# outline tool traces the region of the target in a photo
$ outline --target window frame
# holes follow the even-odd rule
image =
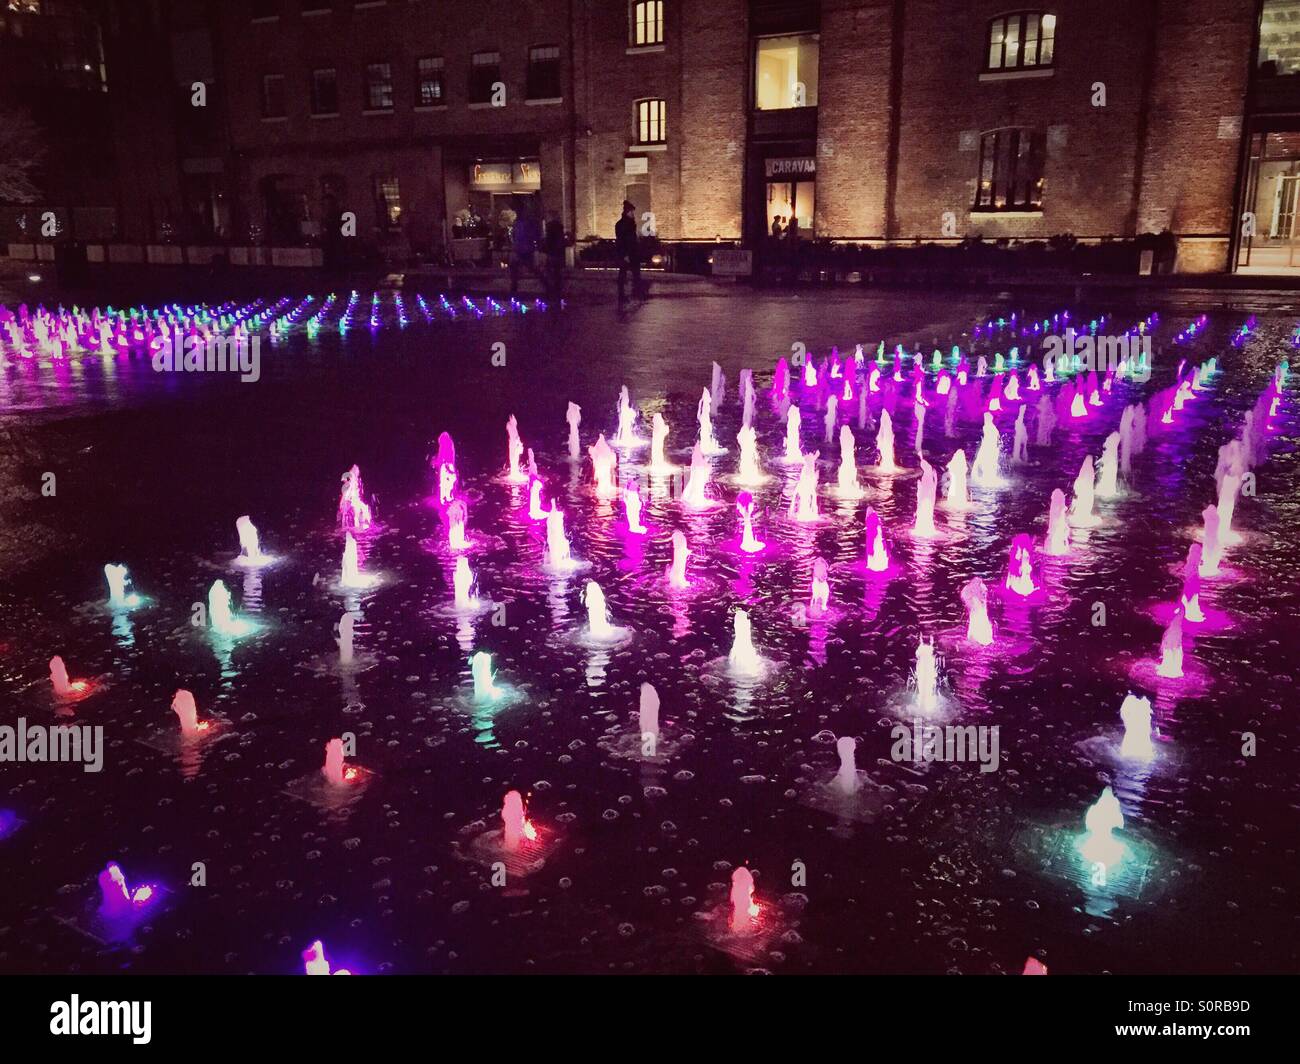
[[[491,87],[498,82],[504,82],[501,71],[501,52],[497,50],[486,50],[473,53],[470,58],[468,103],[472,106],[482,107],[491,105],[493,92]],[[480,77],[479,71],[489,69],[493,72],[491,77],[485,82],[486,90],[480,99],[476,92]],[[496,57],[491,62],[479,62],[480,57]]]
[[[379,229],[385,233],[401,232],[404,209],[401,200],[400,180],[396,175],[388,176],[376,174],[372,176],[372,192],[374,199]],[[384,186],[391,184],[394,194],[392,202],[384,192]],[[391,205],[395,205],[397,216],[394,221],[391,211]]]
[[[422,109],[427,109],[447,106],[447,91],[445,57],[438,55],[417,56],[415,63],[415,107]],[[426,102],[424,98],[424,87],[427,82],[436,82],[438,88],[436,102]],[[435,65],[425,70],[421,65],[427,62]]]
[[[645,97],[633,101],[633,144],[637,147],[653,147],[667,144],[667,122],[666,99],[662,97]],[[656,139],[642,137],[643,128],[651,132],[657,124],[660,136]],[[642,108],[648,105],[658,105],[658,115],[643,115]]]
[[[629,20],[628,40],[630,48],[659,48],[665,45],[665,34],[663,0],[629,0],[628,16]],[[654,39],[637,40],[643,26],[650,27],[649,37]],[[649,7],[652,17],[643,18],[642,15]]]
[[[970,212],[985,214],[1042,213],[1046,158],[1046,135],[1038,130],[1027,126],[1005,126],[981,132],[974,201]],[[984,192],[985,172],[991,166],[987,197]],[[1006,193],[1006,203],[997,203],[1000,188]],[[1026,174],[1019,173],[1022,158],[1028,170]],[[1007,168],[999,183],[999,164]],[[1018,188],[1024,189],[1024,198],[1016,198]]]
[[[1050,70],[1055,69],[1057,13],[1044,9],[1020,9],[1001,13],[990,18],[986,24],[983,50],[982,73],[993,74]],[[1037,33],[1033,40],[1034,61],[1028,64],[1025,60],[1029,38],[1025,35],[1030,19],[1036,19]],[[1007,63],[1008,31],[1014,21],[1016,32],[1014,46],[1016,50],[1015,63]],[[1002,39],[995,46],[994,39],[995,25],[1002,26]],[[998,65],[993,65],[993,52],[995,47],[1001,48]],[[1048,58],[1043,60],[1044,42],[1048,44]],[[1045,23],[1050,18],[1051,24],[1048,33],[1044,33]]]
[[[287,117],[287,89],[285,75],[281,73],[270,72],[261,74],[260,89],[260,115],[263,120],[279,120]],[[278,81],[280,97],[279,102],[280,108],[278,113],[272,113],[269,104],[270,97],[268,91],[268,84],[273,81]]]
[[[326,68],[315,68],[311,70],[309,86],[309,104],[312,116],[321,117],[337,116],[339,112],[338,72],[336,66]],[[319,106],[317,75],[327,73],[332,75],[334,105],[332,109],[324,109]]]
[[[753,38],[750,61],[750,110],[757,114],[772,114],[818,108],[820,75],[820,30],[803,31],[763,34]],[[807,98],[802,105],[791,105],[787,107],[759,108],[759,60],[764,42],[782,40],[797,40],[801,38],[808,38],[816,42],[817,50],[817,83],[814,87],[811,103]]]
[[[560,45],[537,45],[529,47],[525,99],[531,101],[558,100],[563,98],[563,64],[562,51]],[[544,65],[549,77],[549,69],[553,68],[554,92],[539,91],[539,89],[553,87],[549,85],[538,86],[537,68]],[[540,52],[554,52],[553,56],[547,56],[539,60],[536,54]]]
[[[378,60],[373,62],[366,62],[363,67],[364,74],[362,91],[363,111],[371,114],[392,112],[395,108],[396,94],[391,61]],[[382,89],[386,83],[388,103],[376,105],[373,101],[376,85]],[[372,71],[378,68],[386,68],[386,79],[377,83],[372,80]],[[380,97],[384,95],[381,90]]]

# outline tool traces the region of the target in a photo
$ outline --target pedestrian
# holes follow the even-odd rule
[[[525,267],[546,284],[545,278],[537,270],[535,256],[538,242],[536,228],[529,215],[522,214],[517,217],[511,232],[511,249],[509,259],[509,270],[511,283],[510,292],[513,297],[518,294],[520,274]]]
[[[625,286],[628,273],[632,275],[632,292],[634,298],[645,298],[640,273],[639,245],[635,214],[635,205],[626,199],[623,203],[623,213],[615,228],[615,242],[619,262],[618,283],[618,298],[620,303],[625,301]]]
[[[784,231],[783,226],[783,217],[778,215],[773,218],[771,229],[771,235],[773,239],[778,240],[782,237]]]
[[[563,225],[557,213],[553,211],[548,216],[544,230],[543,247],[546,258],[545,269],[548,297],[557,304],[563,299],[563,280],[567,239]]]

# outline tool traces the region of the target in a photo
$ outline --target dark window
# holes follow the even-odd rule
[[[1042,134],[1030,130],[1011,128],[984,133],[981,140],[980,170],[976,193],[975,209],[987,211],[1012,210],[1040,210],[1042,203],[1044,146]]]
[[[376,215],[381,228],[389,231],[400,230],[402,209],[398,179],[393,177],[377,177],[373,180],[376,205]]]
[[[336,70],[331,68],[313,70],[311,82],[311,105],[313,114],[322,115],[338,114],[338,96]]]
[[[280,0],[250,0],[250,17],[255,20],[279,17]]]
[[[636,102],[636,143],[643,145],[666,143],[666,102],[662,99],[645,99]]]
[[[366,73],[365,106],[367,110],[392,110],[394,105],[393,86],[391,65],[387,62],[367,64]]]
[[[416,92],[417,106],[437,106],[445,103],[443,74],[444,62],[441,57],[425,57],[417,60],[416,83]]]
[[[527,98],[532,100],[547,99],[557,99],[562,97],[560,51],[558,46],[541,46],[530,48],[527,84]]]
[[[663,0],[633,0],[630,12],[630,41],[633,46],[661,45],[664,39],[663,16]]]
[[[1020,12],[1000,16],[991,20],[989,24],[986,70],[993,71],[1044,68],[1053,65],[1056,17],[1053,13],[1033,12]]]
[[[284,117],[286,113],[285,78],[279,74],[269,74],[262,77],[262,117],[267,118],[275,118]]]
[[[483,52],[472,55],[469,85],[469,102],[479,104],[492,103],[493,86],[500,81],[500,54],[496,52]]]

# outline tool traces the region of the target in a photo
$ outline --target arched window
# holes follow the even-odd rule
[[[987,42],[987,71],[1038,69],[1052,66],[1054,57],[1054,42],[1056,23],[1056,14],[1042,12],[1014,12],[990,19]]]
[[[1043,134],[1033,130],[1013,127],[985,132],[981,138],[980,169],[977,183],[974,211],[1040,211],[1042,204],[1044,145]]]

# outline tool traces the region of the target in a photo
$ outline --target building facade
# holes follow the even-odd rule
[[[1169,231],[1181,271],[1300,269],[1300,0],[626,0],[174,0],[109,0],[108,81],[121,131],[122,229],[131,239],[159,240],[161,227],[237,242],[330,245],[350,238],[392,256],[474,259],[498,238],[511,218],[557,216],[579,244],[610,237],[625,198],[635,203],[643,230],[666,241],[739,242],[761,254],[774,228],[809,238],[877,245],[1072,238],[1092,242]],[[137,182],[130,163],[147,142],[159,164]],[[206,111],[186,103],[198,83],[206,87]]]

